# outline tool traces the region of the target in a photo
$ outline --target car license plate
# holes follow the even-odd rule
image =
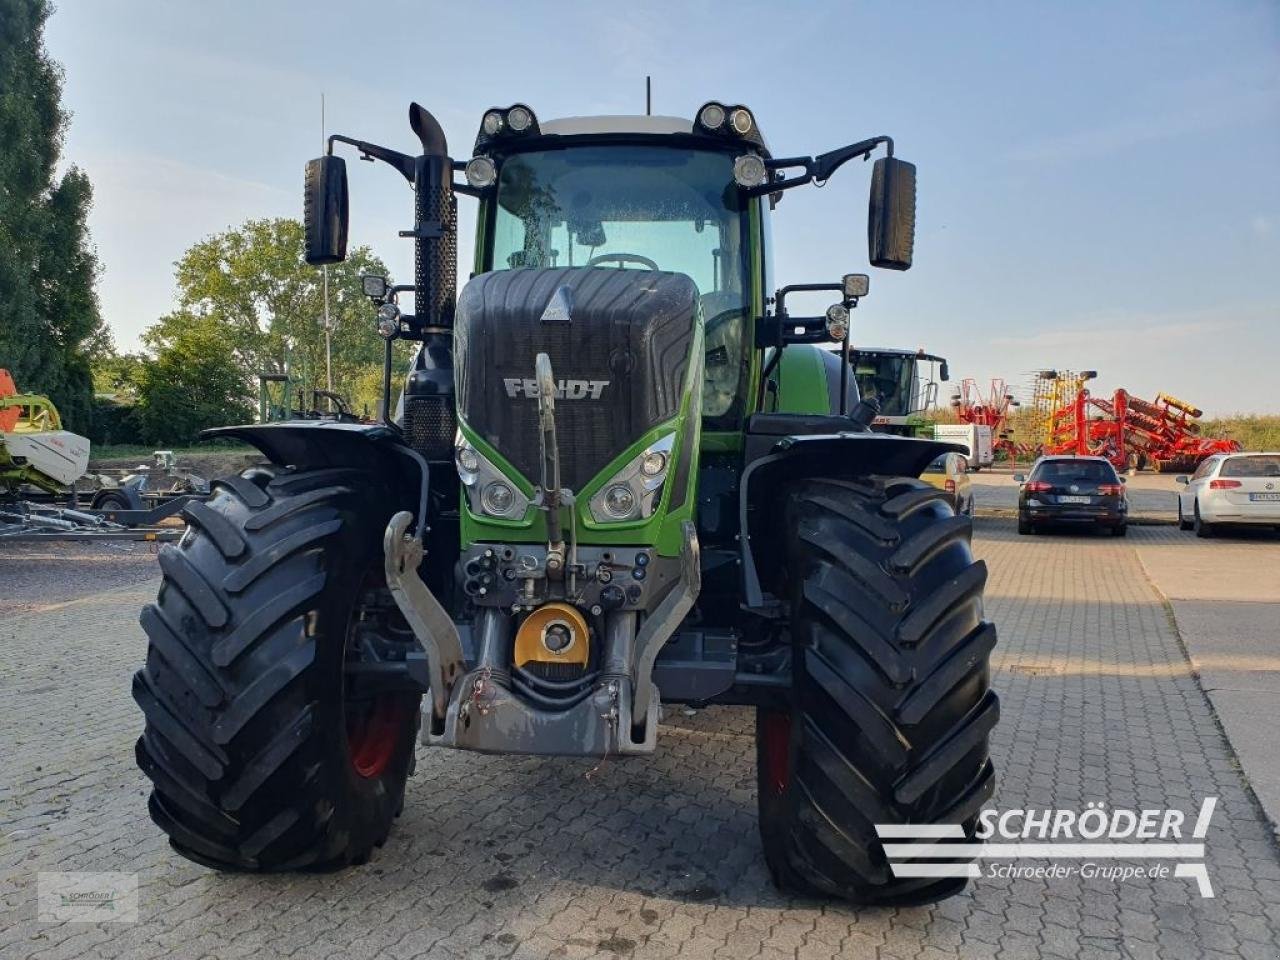
[[[1088,504],[1092,502],[1091,496],[1075,495],[1062,495],[1058,497],[1059,503],[1072,504]]]
[[[1249,497],[1251,501],[1280,501],[1280,493],[1250,493]]]

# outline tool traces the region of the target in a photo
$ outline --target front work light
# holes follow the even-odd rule
[[[746,188],[758,186],[764,184],[768,178],[768,170],[763,160],[755,154],[745,154],[735,159],[733,169],[735,182],[740,186]]]
[[[842,277],[843,296],[847,299],[856,299],[867,295],[869,290],[869,276],[864,274],[847,274]]]
[[[745,135],[750,132],[754,124],[753,118],[750,112],[744,108],[738,108],[733,110],[729,117],[729,121],[731,126],[736,133],[740,135]]]
[[[515,105],[507,113],[506,121],[508,125],[513,132],[520,133],[528,129],[533,124],[533,117],[531,111],[525,107],[520,105]]]
[[[477,189],[486,189],[492,186],[497,181],[497,173],[496,166],[492,160],[487,157],[474,157],[468,161],[465,167],[465,178],[470,186]]]
[[[714,103],[709,103],[703,107],[699,114],[699,121],[703,127],[709,130],[716,130],[723,126],[726,116],[725,110],[721,105]]]

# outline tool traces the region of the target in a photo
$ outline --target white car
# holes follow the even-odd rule
[[[1185,487],[1178,493],[1178,515],[1180,530],[1194,529],[1198,536],[1209,537],[1223,526],[1230,524],[1266,525],[1280,527],[1280,452],[1259,452],[1216,455],[1205,460],[1191,476],[1178,476],[1176,481]]]

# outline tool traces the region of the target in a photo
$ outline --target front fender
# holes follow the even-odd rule
[[[405,443],[399,431],[382,424],[366,424],[319,420],[315,421],[298,421],[214,428],[201,433],[200,438],[234,438],[248,443],[263,453],[275,465],[308,469],[346,467],[375,472],[395,482],[412,495],[408,503],[418,502],[418,535],[422,534],[426,522],[431,478],[427,461]]]
[[[778,517],[785,488],[796,480],[810,478],[848,479],[872,476],[918,476],[933,459],[946,452],[966,453],[968,448],[954,443],[869,432],[835,433],[779,436],[768,453],[751,461],[744,471],[739,493],[740,564],[744,608],[768,616],[777,604],[767,600],[761,587],[761,573],[769,574],[784,562],[782,545],[771,535],[781,524],[767,525],[756,517]],[[760,554],[762,570],[757,567],[756,554]]]

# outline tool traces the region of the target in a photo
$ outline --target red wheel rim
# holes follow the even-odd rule
[[[349,707],[347,730],[348,750],[352,766],[362,778],[375,778],[383,773],[395,753],[406,717],[406,709],[394,697],[384,696],[374,701],[363,715],[351,716]]]
[[[789,785],[791,773],[791,733],[792,725],[790,712],[772,711],[764,714],[761,733],[763,744],[765,783],[776,797],[786,792]]]

